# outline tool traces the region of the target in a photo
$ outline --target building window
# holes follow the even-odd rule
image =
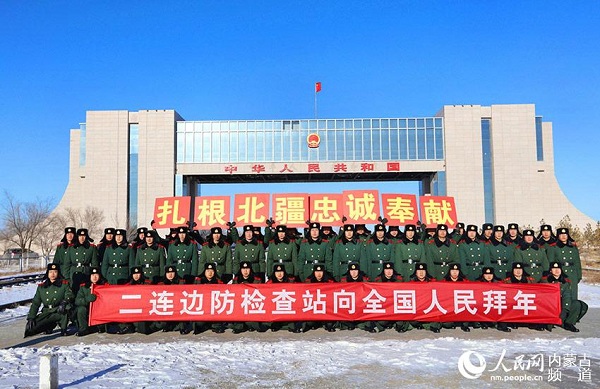
[[[129,157],[128,188],[128,217],[129,227],[136,226],[137,224],[138,210],[138,169],[139,141],[139,124],[129,124]]]
[[[80,127],[80,146],[79,165],[80,167],[84,167],[86,163],[86,124],[81,122]]]
[[[542,161],[544,160],[543,149],[543,140],[542,121],[542,117],[537,117],[535,118],[536,130],[536,139],[537,157],[537,161]]]
[[[483,175],[484,197],[485,223],[494,223],[494,198],[493,183],[492,160],[491,135],[491,119],[485,117],[481,122],[482,145]]]

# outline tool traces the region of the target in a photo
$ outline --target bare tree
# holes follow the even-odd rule
[[[35,202],[21,202],[16,200],[12,195],[5,191],[4,194],[4,199],[1,210],[0,219],[2,222],[2,228],[0,231],[0,239],[4,241],[12,243],[17,246],[25,253],[30,250],[33,242],[36,241],[47,225],[50,214],[54,206],[52,200],[39,200]]]
[[[62,236],[62,230],[68,226],[73,226],[79,228],[87,228],[90,236],[94,238],[102,234],[103,230],[104,216],[103,212],[99,208],[88,206],[83,209],[69,207],[54,215],[52,223],[54,227],[59,232],[59,236]]]

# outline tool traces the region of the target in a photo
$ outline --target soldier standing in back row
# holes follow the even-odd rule
[[[199,261],[198,256],[198,250],[196,241],[191,238],[188,232],[189,231],[187,227],[182,226],[178,228],[177,240],[168,246],[166,261],[167,265],[172,265],[176,267],[177,273],[185,282],[187,284],[192,284],[198,273],[198,265]]]
[[[236,273],[240,271],[240,262],[245,261],[252,263],[252,268],[255,274],[264,279],[264,274],[266,269],[265,256],[265,252],[262,240],[255,236],[253,225],[245,225],[243,228],[244,233],[242,238],[237,242],[234,253],[233,262],[233,272]]]
[[[227,243],[225,237],[223,236],[221,227],[212,227],[210,233],[202,247],[200,254],[200,258],[199,269],[204,269],[205,263],[212,263],[216,264],[216,269],[217,273],[222,275],[221,278],[224,283],[229,282],[233,276],[233,267],[231,247],[229,243]]]
[[[366,269],[364,246],[356,235],[353,227],[350,223],[343,226],[344,235],[339,239],[337,241],[334,247],[332,265],[332,274],[335,280],[339,282],[343,274],[347,269],[349,263],[355,263],[360,264]]]
[[[440,279],[444,278],[448,271],[449,264],[453,262],[459,262],[459,257],[456,242],[448,238],[447,234],[448,228],[446,224],[438,224],[435,237],[427,242],[425,245],[425,250],[427,261],[433,277],[437,279]]]
[[[414,273],[415,265],[420,262],[425,262],[426,259],[423,242],[418,239],[416,226],[412,224],[409,224],[405,226],[404,236],[401,241],[394,245],[393,249],[392,258],[395,267],[395,271],[401,275],[404,280],[408,280],[410,276]]]
[[[320,224],[316,222],[309,223],[308,237],[301,242],[298,257],[298,270],[300,279],[303,280],[309,277],[313,271],[313,268],[317,263],[325,266],[326,271],[331,272],[333,271],[333,257],[329,242],[321,237],[320,230]]]
[[[267,254],[267,258],[266,269],[273,270],[273,263],[280,263],[284,265],[286,269],[286,274],[295,275],[297,274],[296,264],[297,266],[298,249],[296,243],[292,240],[291,240],[287,234],[287,227],[284,225],[278,225],[275,232],[276,234],[269,242]]]
[[[477,225],[468,225],[465,233],[458,245],[461,269],[463,269],[466,277],[470,280],[475,280],[481,273],[481,268],[484,266],[490,266],[490,261],[489,252],[485,244],[478,239]]]
[[[385,236],[386,232],[385,226],[382,223],[375,226],[373,235],[367,242],[365,246],[365,254],[366,272],[371,280],[375,279],[383,270],[383,263],[392,261],[393,246]]]
[[[104,234],[102,238],[98,243],[97,247],[98,255],[98,262],[99,262],[98,266],[101,266],[104,255],[106,248],[112,246],[114,242],[114,238],[115,230],[114,228],[104,228]]]
[[[71,246],[74,242],[75,235],[76,231],[76,227],[66,227],[64,231],[64,235],[60,242],[56,247],[55,254],[53,259],[53,263],[57,264],[59,267],[64,269],[65,265],[66,258],[69,246]]]
[[[488,245],[488,250],[490,258],[490,262],[494,267],[498,276],[503,279],[505,278],[510,270],[515,257],[515,246],[506,242],[504,239],[504,226],[498,225],[494,227],[494,234]]]
[[[81,283],[86,282],[90,273],[90,267],[96,267],[99,265],[97,249],[95,245],[90,242],[94,242],[88,235],[88,229],[79,229],[77,232],[77,239],[73,245],[68,248],[64,270],[66,278],[70,279],[73,293],[76,296]]]
[[[523,231],[523,238],[521,242],[516,248],[515,261],[524,263],[530,270],[530,276],[537,282],[539,282],[545,270],[548,269],[548,261],[545,250],[541,249],[535,240],[533,230],[528,229]]]
[[[567,228],[557,228],[557,243],[548,249],[548,254],[549,260],[559,262],[563,273],[567,277],[571,280],[571,297],[576,300],[578,299],[578,285],[582,278],[582,270],[580,257],[578,248],[575,242],[571,237]]]
[[[136,255],[135,265],[141,267],[146,278],[154,284],[156,284],[164,274],[165,264],[165,248],[154,241],[155,237],[154,233],[151,231],[146,231],[145,236],[145,242],[138,249]]]
[[[135,259],[132,248],[128,244],[126,237],[126,230],[122,229],[117,229],[115,232],[114,241],[112,245],[106,248],[101,266],[102,274],[107,280],[110,285],[121,285],[126,283],[129,277],[130,269],[135,265]]]

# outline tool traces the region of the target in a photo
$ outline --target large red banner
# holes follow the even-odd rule
[[[113,285],[96,286],[93,290],[98,299],[90,305],[90,325],[114,322],[158,321],[251,321],[262,322],[285,321],[356,321],[373,320],[441,322],[499,322],[561,324],[560,315],[561,306],[559,284],[517,284],[456,283],[435,282],[431,283],[338,283],[316,284],[170,285],[117,286]]]

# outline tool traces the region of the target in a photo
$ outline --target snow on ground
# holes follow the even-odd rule
[[[32,298],[35,294],[37,286],[37,283],[28,283],[30,284],[19,285],[7,287],[0,288],[0,304],[5,304],[13,302],[27,299]]]
[[[412,331],[403,335],[390,330],[380,334],[370,334],[357,330],[330,334],[320,330],[304,334],[274,333],[217,334],[187,335],[157,333],[147,336],[136,334],[122,336],[97,334],[82,338],[70,337],[65,340],[51,336],[46,340],[43,335],[25,340],[17,347],[0,350],[0,388],[38,387],[39,357],[54,352],[59,358],[59,381],[62,388],[147,387],[219,388],[250,387],[324,388],[365,387],[457,387],[466,388],[499,387],[514,388],[516,379],[536,379],[520,385],[528,387],[584,387],[597,388],[600,381],[600,337],[587,337],[557,329],[549,334],[523,329],[505,335],[495,330],[473,330],[469,336],[457,330],[443,330],[440,335],[424,331]],[[27,306],[0,312],[0,331],[13,327],[21,335]],[[475,352],[468,360],[473,366],[463,365],[472,374],[480,365],[477,358],[481,357],[486,363],[479,378],[467,379],[458,371],[459,362],[466,351]],[[581,284],[579,297],[593,307],[600,307],[600,286]],[[550,382],[550,360],[558,356],[564,360],[559,364],[560,382]],[[579,382],[582,365],[587,360],[590,364],[590,382]],[[526,365],[540,356],[544,361],[544,366]],[[566,362],[569,355],[577,361],[570,367]],[[583,320],[581,327],[595,326],[593,322]],[[496,375],[505,382],[494,380]],[[0,297],[7,291],[0,289]]]

